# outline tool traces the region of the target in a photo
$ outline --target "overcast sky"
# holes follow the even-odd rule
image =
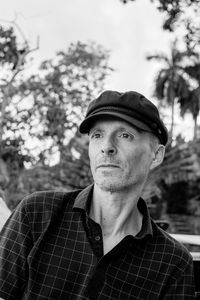
[[[16,21],[33,47],[36,45],[37,36],[41,37],[39,49],[33,55],[35,65],[45,59],[54,58],[56,51],[62,50],[66,50],[71,42],[75,42],[79,40],[83,42],[91,41],[95,41],[111,51],[109,65],[115,69],[115,72],[107,79],[106,88],[122,91],[129,90],[135,90],[145,95],[155,102],[152,97],[153,91],[153,82],[156,74],[160,67],[158,63],[146,61],[146,55],[158,52],[169,52],[169,46],[173,36],[162,29],[163,16],[157,10],[155,5],[149,0],[137,0],[124,5],[118,0],[12,0],[0,1],[1,6],[0,15],[0,24],[9,24],[2,21],[13,21],[17,15]]]
[[[122,91],[127,90],[136,90],[145,94],[150,97],[152,93],[153,81],[158,66],[151,62],[145,60],[146,55],[158,51],[168,51],[170,35],[162,30],[162,16],[157,10],[155,6],[148,0],[139,0],[124,5],[118,0],[22,0],[8,0],[1,1],[0,20],[13,21],[17,14],[17,22],[32,45],[36,44],[36,37],[40,36],[40,47],[38,51],[34,53],[35,62],[53,57],[57,51],[66,49],[71,42],[82,41],[86,42],[91,40],[99,43],[107,49],[111,51],[110,64],[116,71],[109,79],[106,87]]]

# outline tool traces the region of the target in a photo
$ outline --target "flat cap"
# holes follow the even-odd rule
[[[161,144],[166,145],[168,140],[168,131],[160,117],[157,107],[153,103],[140,93],[134,91],[130,91],[122,93],[115,91],[108,90],[102,93],[98,98],[94,100],[89,104],[85,119],[84,119],[80,125],[79,130],[82,133],[89,133],[90,130],[94,121],[102,116],[113,116],[125,121],[138,128],[145,131],[151,132],[160,139]]]

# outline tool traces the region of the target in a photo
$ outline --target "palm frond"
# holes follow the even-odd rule
[[[148,60],[154,60],[159,61],[157,62],[163,61],[167,64],[169,64],[169,58],[163,53],[159,53],[157,54],[151,55],[147,55],[146,58]]]
[[[200,81],[200,63],[196,63],[195,65],[186,66],[184,69],[186,73],[194,79],[196,79],[199,83]]]
[[[159,73],[155,81],[155,92],[154,90],[155,96],[159,99],[163,99],[165,96],[165,90],[169,75],[167,70],[166,69],[162,69]]]

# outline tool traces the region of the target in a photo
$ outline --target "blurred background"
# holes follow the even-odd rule
[[[200,118],[200,0],[129,0],[125,1],[117,0],[45,0],[41,1],[8,0],[1,2],[0,23],[0,197],[12,211],[23,197],[37,190],[58,189],[66,191],[77,188],[82,188],[92,182],[87,151],[87,137],[79,135],[77,130],[89,102],[106,88],[120,91],[135,90],[143,94],[159,107],[163,120],[171,133],[163,165],[152,173],[143,195],[147,202],[153,218],[157,220],[167,220],[170,225],[170,232],[200,234]]]

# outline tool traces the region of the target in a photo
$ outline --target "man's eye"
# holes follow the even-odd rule
[[[120,138],[121,137],[125,139],[132,139],[132,138],[131,134],[124,132],[120,134]]]
[[[100,138],[101,136],[101,134],[99,133],[93,133],[91,136],[91,138],[96,139]]]

